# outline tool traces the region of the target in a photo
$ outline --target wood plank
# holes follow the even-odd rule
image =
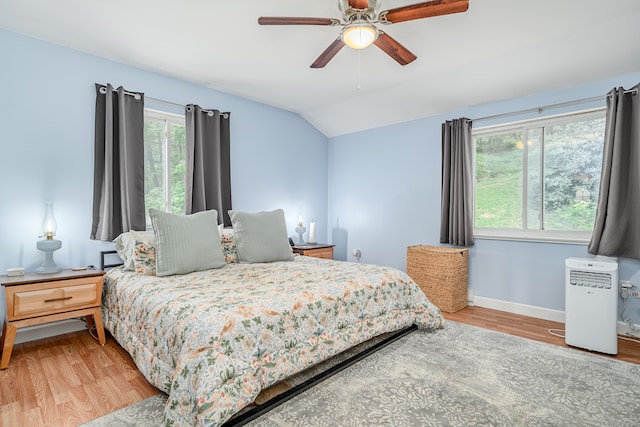
[[[23,426],[36,427],[44,426],[46,421],[42,415],[39,408],[37,407],[22,412]]]
[[[18,363],[16,367],[8,370],[14,370],[16,369],[20,371],[20,376],[25,380],[25,387],[30,388],[33,394],[31,397],[35,400],[35,404],[40,414],[41,408],[41,402],[51,398],[51,391],[48,387],[46,379],[47,374],[44,370],[35,352],[21,354],[18,357]],[[29,407],[33,405],[25,399],[20,401],[23,407]]]
[[[0,406],[0,425],[5,426],[18,426],[27,425],[22,422],[22,413],[20,408],[20,404],[17,400],[8,404],[4,404]]]
[[[18,395],[16,388],[17,381],[16,376],[19,372],[16,370],[4,370],[0,372],[0,408],[4,405],[8,405],[19,400]],[[23,372],[24,370],[20,371]]]
[[[69,390],[68,399],[62,406],[60,409],[66,424],[69,425],[77,425],[83,423],[83,420],[90,420],[99,417],[98,413],[95,406],[96,402],[92,400],[86,386],[84,385],[79,385]]]
[[[39,414],[38,402],[36,398],[36,393],[32,383],[30,373],[29,375],[28,358],[20,361],[23,367],[17,371],[16,384],[15,383],[16,391],[16,400],[20,402],[22,411],[36,410]]]

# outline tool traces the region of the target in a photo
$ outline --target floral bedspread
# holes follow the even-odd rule
[[[377,335],[415,324],[424,329],[439,329],[444,322],[439,309],[430,303],[416,284],[404,273],[392,268],[297,256],[293,261],[264,264],[228,264],[220,269],[160,278],[138,274],[117,268],[108,272],[104,286],[103,309],[105,325],[116,339],[131,355],[140,370],[152,384],[169,394],[164,416],[166,425],[220,425],[253,401],[261,390],[328,358]]]

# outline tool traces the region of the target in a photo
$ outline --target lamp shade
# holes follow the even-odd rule
[[[43,236],[50,240],[55,235],[57,228],[57,223],[53,213],[53,203],[46,203],[45,214],[42,225]]]
[[[374,26],[365,22],[354,22],[354,23],[346,25],[341,34],[341,38],[344,43],[351,48],[356,49],[363,49],[371,45],[378,37],[378,32]]]

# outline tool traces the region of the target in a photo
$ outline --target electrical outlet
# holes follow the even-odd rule
[[[623,300],[629,297],[636,298],[640,298],[640,290],[633,285],[630,281],[626,280],[619,280],[620,290],[620,295]]]
[[[627,301],[626,300],[629,296],[629,290],[631,287],[631,283],[627,281],[621,281],[623,280],[619,281],[619,290],[620,296],[623,300]]]
[[[625,287],[621,287],[620,290],[620,297],[624,300],[626,300],[629,296],[629,289]]]

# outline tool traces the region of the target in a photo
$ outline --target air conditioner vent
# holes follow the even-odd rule
[[[610,289],[612,285],[612,278],[610,273],[606,273],[591,271],[570,270],[570,284],[576,286],[580,286],[593,288]]]

